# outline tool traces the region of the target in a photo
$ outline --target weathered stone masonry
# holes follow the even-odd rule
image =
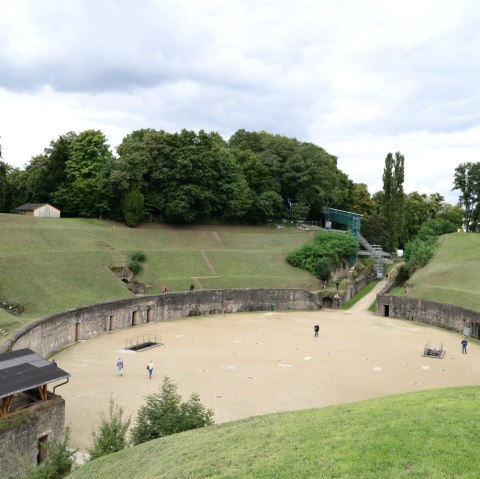
[[[211,290],[171,293],[107,302],[66,311],[52,315],[29,324],[4,343],[3,350],[15,350],[23,348],[29,348],[45,357],[80,340],[87,339],[103,333],[145,323],[191,316],[254,311],[283,310],[317,310],[321,307],[316,294],[300,289],[233,289],[229,290]]]
[[[63,442],[64,432],[65,402],[61,397],[50,394],[49,401],[41,402],[29,408],[10,415],[8,419],[2,421],[15,421],[17,417],[21,422],[10,428],[4,426],[0,431],[0,478],[12,477],[24,474],[27,468],[37,464],[38,442],[43,439],[47,440],[54,437]]]
[[[376,314],[382,316],[387,316],[420,322],[458,332],[465,335],[475,337],[480,339],[480,313],[475,311],[448,304],[405,296],[395,296],[382,293],[377,296]]]

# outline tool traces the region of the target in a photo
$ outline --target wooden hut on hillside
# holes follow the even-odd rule
[[[47,203],[43,203],[39,204],[35,203],[29,203],[18,207],[14,209],[15,213],[24,215],[29,216],[42,217],[59,218],[61,213],[60,210],[51,205]]]

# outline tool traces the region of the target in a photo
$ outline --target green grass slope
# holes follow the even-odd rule
[[[69,476],[74,479],[220,478],[337,478],[367,479],[384,478],[460,478],[467,479],[480,477],[478,457],[480,410],[477,406],[480,396],[480,387],[472,387],[426,391],[324,408],[261,416],[184,433],[149,442],[88,463]]]
[[[321,285],[312,275],[286,264],[286,253],[313,238],[313,234],[292,228],[275,230],[264,227],[206,226],[176,227],[161,225],[145,225],[132,229],[118,223],[97,220],[36,218],[14,215],[0,214],[0,300],[24,305],[25,313],[19,317],[0,315],[0,327],[12,330],[33,319],[67,309],[109,300],[134,296],[111,271],[110,267],[126,265],[129,251],[143,250],[147,257],[143,270],[135,280],[149,285],[148,294],[160,293],[164,284],[171,291],[187,290],[193,282],[197,289],[259,287],[293,287],[316,289]]]
[[[437,301],[475,310],[480,310],[480,234],[472,233],[455,233],[441,237],[440,246],[434,257],[426,266],[415,273],[409,281],[414,285],[408,293],[409,296]]]

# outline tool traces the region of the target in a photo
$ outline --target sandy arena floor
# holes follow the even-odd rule
[[[98,424],[100,411],[107,412],[110,396],[134,420],[138,409],[144,402],[144,396],[158,391],[163,376],[167,375],[177,383],[179,393],[186,399],[193,392],[199,393],[202,403],[215,410],[215,423],[224,422],[260,414],[324,406],[425,389],[480,384],[480,347],[470,342],[467,355],[462,355],[459,334],[400,320],[375,316],[366,310],[373,301],[376,292],[383,287],[382,283],[350,311],[282,312],[244,313],[191,318],[141,325],[107,334],[80,343],[55,356],[59,366],[71,374],[70,382],[56,390],[66,401],[66,423],[71,426],[70,446],[83,450],[91,444],[91,433]],[[164,345],[142,352],[124,351],[125,340],[146,334],[161,336]],[[446,353],[442,360],[422,357],[424,346],[428,340],[434,348],[443,343]],[[120,356],[125,362],[124,377],[117,377],[116,362]],[[151,360],[155,363],[153,379],[149,380],[145,365]],[[314,338],[313,326],[318,323],[320,327],[319,338]]]

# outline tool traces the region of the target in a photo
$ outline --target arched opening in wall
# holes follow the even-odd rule
[[[332,308],[333,303],[332,298],[328,297],[324,297],[322,300],[322,307],[325,308]]]
[[[138,324],[138,311],[133,311],[132,315],[132,319],[131,323],[133,327],[134,326]]]
[[[77,322],[75,325],[75,340],[76,342],[79,341],[80,337],[80,322]]]
[[[153,312],[149,306],[147,309],[147,323],[149,323],[153,321]]]
[[[114,315],[110,315],[108,321],[108,330],[109,332],[113,330],[114,329],[114,325],[115,317]]]
[[[472,332],[471,336],[474,338],[475,338],[479,339],[479,335],[480,331],[479,328],[480,324],[475,322],[473,322],[472,325]]]
[[[47,459],[48,455],[47,443],[48,441],[48,434],[45,434],[45,435],[38,438],[37,449],[37,465],[41,464],[43,462]]]
[[[384,308],[383,312],[383,316],[385,317],[389,317],[389,305],[383,305]]]

